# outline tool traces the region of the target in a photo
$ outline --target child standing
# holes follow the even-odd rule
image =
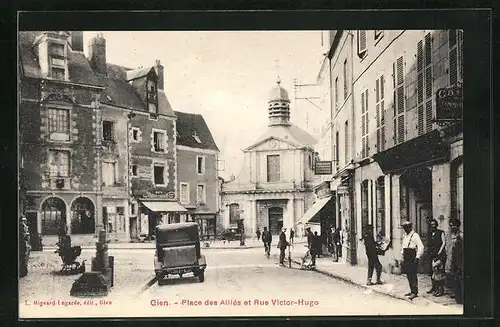
[[[432,262],[432,268],[433,270],[432,279],[436,288],[435,292],[432,294],[437,297],[444,295],[444,292],[445,275],[444,268],[444,264],[440,257],[435,257]]]

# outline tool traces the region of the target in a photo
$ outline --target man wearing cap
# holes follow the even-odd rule
[[[288,245],[288,242],[286,238],[286,233],[285,235],[286,230],[284,227],[279,235],[279,238],[278,247],[280,250],[279,263],[284,266],[285,252],[286,249]]]
[[[409,220],[402,223],[402,227],[406,234],[403,239],[402,243],[402,247],[401,254],[403,259],[402,268],[405,273],[406,273],[410,288],[410,292],[405,295],[411,300],[418,296],[418,288],[417,269],[419,261],[421,257],[424,252],[424,246],[419,235],[413,231],[412,224]]]

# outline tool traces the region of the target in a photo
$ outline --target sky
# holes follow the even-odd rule
[[[318,108],[304,99],[295,100],[294,79],[298,79],[298,84],[314,84],[324,58],[320,31],[93,31],[84,33],[85,53],[88,41],[98,33],[102,33],[106,40],[107,52],[107,62],[131,68],[152,66],[158,58],[164,67],[165,85],[165,92],[174,110],[199,114],[203,115],[220,150],[220,176],[227,178],[232,174],[238,177],[244,156],[241,150],[252,144],[267,128],[267,98],[279,75],[283,87],[288,91],[291,102],[291,121],[314,135],[314,126],[322,126],[317,114]],[[308,97],[312,103],[318,104],[317,96],[318,88],[313,86],[298,87],[297,98]]]

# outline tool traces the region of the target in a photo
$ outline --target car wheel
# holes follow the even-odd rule
[[[199,282],[204,282],[204,270],[201,270],[198,275]]]

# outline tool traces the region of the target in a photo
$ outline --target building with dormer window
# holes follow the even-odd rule
[[[100,230],[106,230],[111,241],[126,241],[151,236],[156,225],[162,221],[171,221],[187,210],[177,202],[176,159],[175,139],[176,118],[164,91],[163,67],[159,60],[151,67],[132,69],[108,63],[106,59],[106,41],[102,33],[89,40],[87,58],[83,51],[83,32],[57,32],[19,32],[19,63],[21,75],[20,134],[22,201],[20,211],[27,215],[32,234],[43,235],[45,244],[52,244],[51,237],[66,229],[71,236],[82,235],[78,243],[91,243]]]
[[[314,197],[312,186],[314,182],[314,146],[317,142],[311,135],[290,122],[290,100],[287,92],[280,84],[279,79],[277,84],[271,91],[268,101],[268,130],[244,150],[244,160],[242,169],[238,177],[223,184],[221,194],[222,209],[221,220],[224,228],[236,226],[243,221],[244,230],[246,235],[253,236],[258,227],[261,231],[265,225],[274,234],[278,234],[282,227],[289,228],[294,228],[299,219],[313,203]],[[295,231],[301,234],[303,231]]]

